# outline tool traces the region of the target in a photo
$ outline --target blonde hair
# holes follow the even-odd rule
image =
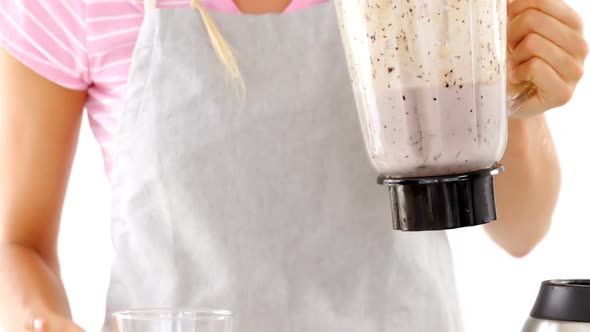
[[[218,58],[226,68],[230,79],[233,85],[237,88],[239,93],[243,96],[245,93],[245,84],[238,65],[236,58],[232,49],[228,42],[224,38],[217,25],[209,14],[207,10],[203,5],[200,0],[191,0],[191,7],[195,9],[199,10],[204,24],[206,28],[213,48]],[[157,0],[145,0],[146,11],[148,9],[155,8]]]

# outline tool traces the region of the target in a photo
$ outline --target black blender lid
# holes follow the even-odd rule
[[[542,283],[539,293],[531,313],[531,317],[546,320],[576,322],[590,323],[590,280],[550,280]]]

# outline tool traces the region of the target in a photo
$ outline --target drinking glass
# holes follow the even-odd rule
[[[116,332],[232,332],[232,325],[233,317],[231,311],[219,310],[189,309],[150,309],[146,310],[133,310],[118,312],[113,314],[113,331]]]

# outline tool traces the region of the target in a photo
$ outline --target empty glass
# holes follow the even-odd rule
[[[232,312],[221,310],[171,309],[151,309],[149,310],[133,310],[120,312],[113,314],[113,331],[116,332],[232,332]]]

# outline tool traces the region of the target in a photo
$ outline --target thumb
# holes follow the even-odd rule
[[[50,319],[33,319],[33,331],[36,332],[83,332],[85,331],[71,321],[71,320],[59,317],[54,317]]]

